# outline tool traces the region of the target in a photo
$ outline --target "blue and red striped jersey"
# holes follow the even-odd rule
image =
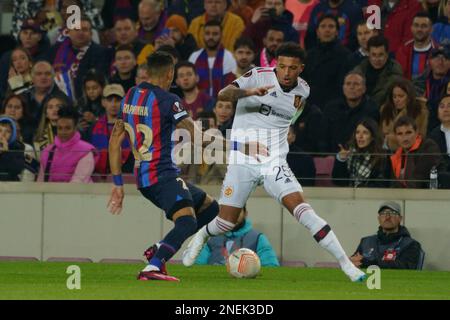
[[[177,96],[149,83],[143,82],[138,86],[131,88],[128,92],[126,96],[122,101],[119,113],[119,119],[123,119],[136,162],[135,171],[136,183],[138,188],[143,188],[156,184],[161,178],[170,177],[175,177],[179,175],[179,170],[174,162],[172,158],[172,151],[174,147],[174,143],[171,138],[178,122],[188,117],[188,113],[184,108],[181,101]]]

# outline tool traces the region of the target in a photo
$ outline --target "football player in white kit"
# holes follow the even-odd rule
[[[238,101],[230,139],[239,145],[248,140],[255,140],[267,146],[270,153],[267,157],[261,158],[259,162],[235,151],[231,152],[226,175],[223,183],[220,201],[220,214],[196,233],[183,254],[183,265],[192,266],[208,237],[222,234],[233,229],[241,210],[251,193],[259,184],[263,184],[266,191],[287,208],[297,221],[308,229],[316,241],[336,258],[345,274],[353,281],[362,281],[365,277],[365,273],[355,267],[349,259],[329,225],[315,213],[312,207],[305,201],[302,188],[290,169],[286,161],[288,151],[287,134],[292,120],[301,109],[305,100],[309,94],[309,85],[299,77],[304,67],[305,54],[297,43],[284,43],[277,52],[277,68],[254,68],[220,91],[217,99],[235,102]],[[238,149],[238,145],[232,149]]]

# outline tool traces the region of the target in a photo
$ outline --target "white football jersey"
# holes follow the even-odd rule
[[[230,138],[240,142],[257,141],[266,145],[269,149],[270,157],[260,157],[261,162],[266,162],[278,157],[285,158],[289,150],[287,139],[290,124],[297,111],[304,103],[310,92],[309,86],[304,80],[299,77],[297,82],[297,86],[288,92],[284,92],[277,79],[274,68],[254,68],[233,82],[243,89],[248,89],[266,86],[273,86],[265,96],[252,96],[239,99],[237,105],[232,129]],[[230,164],[234,161],[246,161],[246,163],[258,163],[250,159],[241,153],[231,152]]]

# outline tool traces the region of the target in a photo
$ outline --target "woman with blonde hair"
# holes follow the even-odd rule
[[[403,78],[397,78],[388,88],[386,100],[380,111],[380,123],[381,129],[384,139],[384,148],[392,151],[397,149],[398,145],[395,138],[394,129],[394,122],[401,117],[406,115],[414,119],[417,125],[418,132],[424,137],[426,136],[428,123],[428,117],[429,113],[425,99],[416,97],[415,91],[411,81]]]

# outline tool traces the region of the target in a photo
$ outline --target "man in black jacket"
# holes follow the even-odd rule
[[[420,243],[412,239],[406,227],[400,225],[402,218],[400,205],[396,202],[388,201],[382,204],[378,211],[378,219],[380,226],[377,234],[362,238],[360,243],[354,255],[350,258],[354,265],[361,268],[366,268],[371,265],[376,265],[381,268],[390,269],[422,269],[424,255]]]

